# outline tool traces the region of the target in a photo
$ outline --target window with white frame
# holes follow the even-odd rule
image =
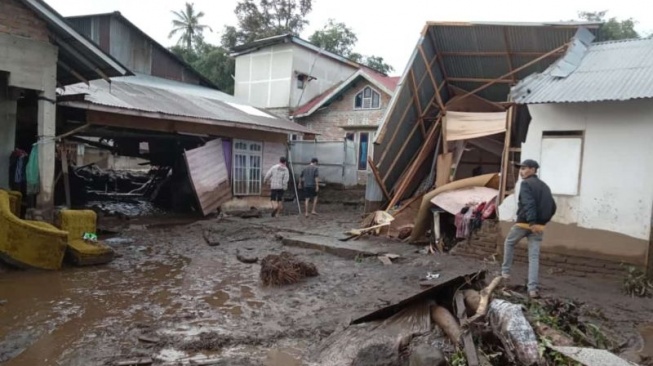
[[[356,94],[354,104],[354,109],[380,109],[380,94],[375,90],[368,86]]]
[[[244,140],[234,140],[233,149],[233,189],[234,195],[260,195],[262,182],[262,160],[263,146],[261,142],[257,142]]]
[[[583,142],[583,131],[544,131],[542,136],[541,149],[540,167],[539,175],[542,180],[548,184],[553,194],[574,196],[579,193],[581,174]]]

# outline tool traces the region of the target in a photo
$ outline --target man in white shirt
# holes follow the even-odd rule
[[[266,183],[270,180],[271,196],[271,200],[273,204],[273,208],[272,217],[280,215],[283,208],[283,199],[284,193],[288,186],[289,178],[289,172],[286,163],[286,158],[280,156],[279,163],[272,166],[265,176],[264,180]]]

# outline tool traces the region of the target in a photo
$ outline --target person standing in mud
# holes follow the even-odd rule
[[[312,198],[313,200],[311,215],[317,215],[316,208],[318,198],[317,194],[319,191],[319,180],[318,159],[314,157],[311,161],[310,165],[303,169],[300,176],[299,188],[303,190],[305,201],[305,216],[308,217],[309,213],[309,203]]]
[[[528,275],[528,293],[531,298],[539,298],[538,286],[540,246],[543,238],[544,228],[554,215],[557,208],[550,189],[547,184],[540,180],[537,174],[540,165],[535,161],[528,159],[519,164],[521,181],[517,214],[517,222],[512,227],[506,238],[504,246],[504,260],[502,266],[502,277],[507,281],[510,277],[510,271],[513,259],[515,245],[523,238],[528,238],[528,256],[529,260]]]
[[[271,195],[271,199],[273,207],[272,217],[280,216],[283,209],[283,197],[289,181],[289,171],[286,164],[286,158],[281,156],[278,163],[271,167],[264,177],[264,183],[270,181]]]

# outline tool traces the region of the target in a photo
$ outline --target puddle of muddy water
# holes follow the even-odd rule
[[[288,348],[283,349],[276,349],[268,351],[267,356],[265,363],[266,366],[298,366],[302,365],[301,358],[301,351],[294,349]]]

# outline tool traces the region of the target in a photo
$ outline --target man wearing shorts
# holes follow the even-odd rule
[[[305,216],[308,217],[309,213],[308,209],[309,207],[309,201],[313,198],[313,202],[311,214],[317,215],[316,209],[317,199],[317,194],[319,190],[319,182],[318,159],[314,157],[311,161],[310,165],[303,169],[301,173],[299,187],[301,189],[303,188],[305,199]]]
[[[265,176],[264,180],[266,183],[270,180],[271,196],[271,200],[273,204],[273,208],[272,217],[280,215],[283,208],[283,196],[289,181],[289,172],[286,163],[286,158],[280,156],[279,163],[272,166]]]

